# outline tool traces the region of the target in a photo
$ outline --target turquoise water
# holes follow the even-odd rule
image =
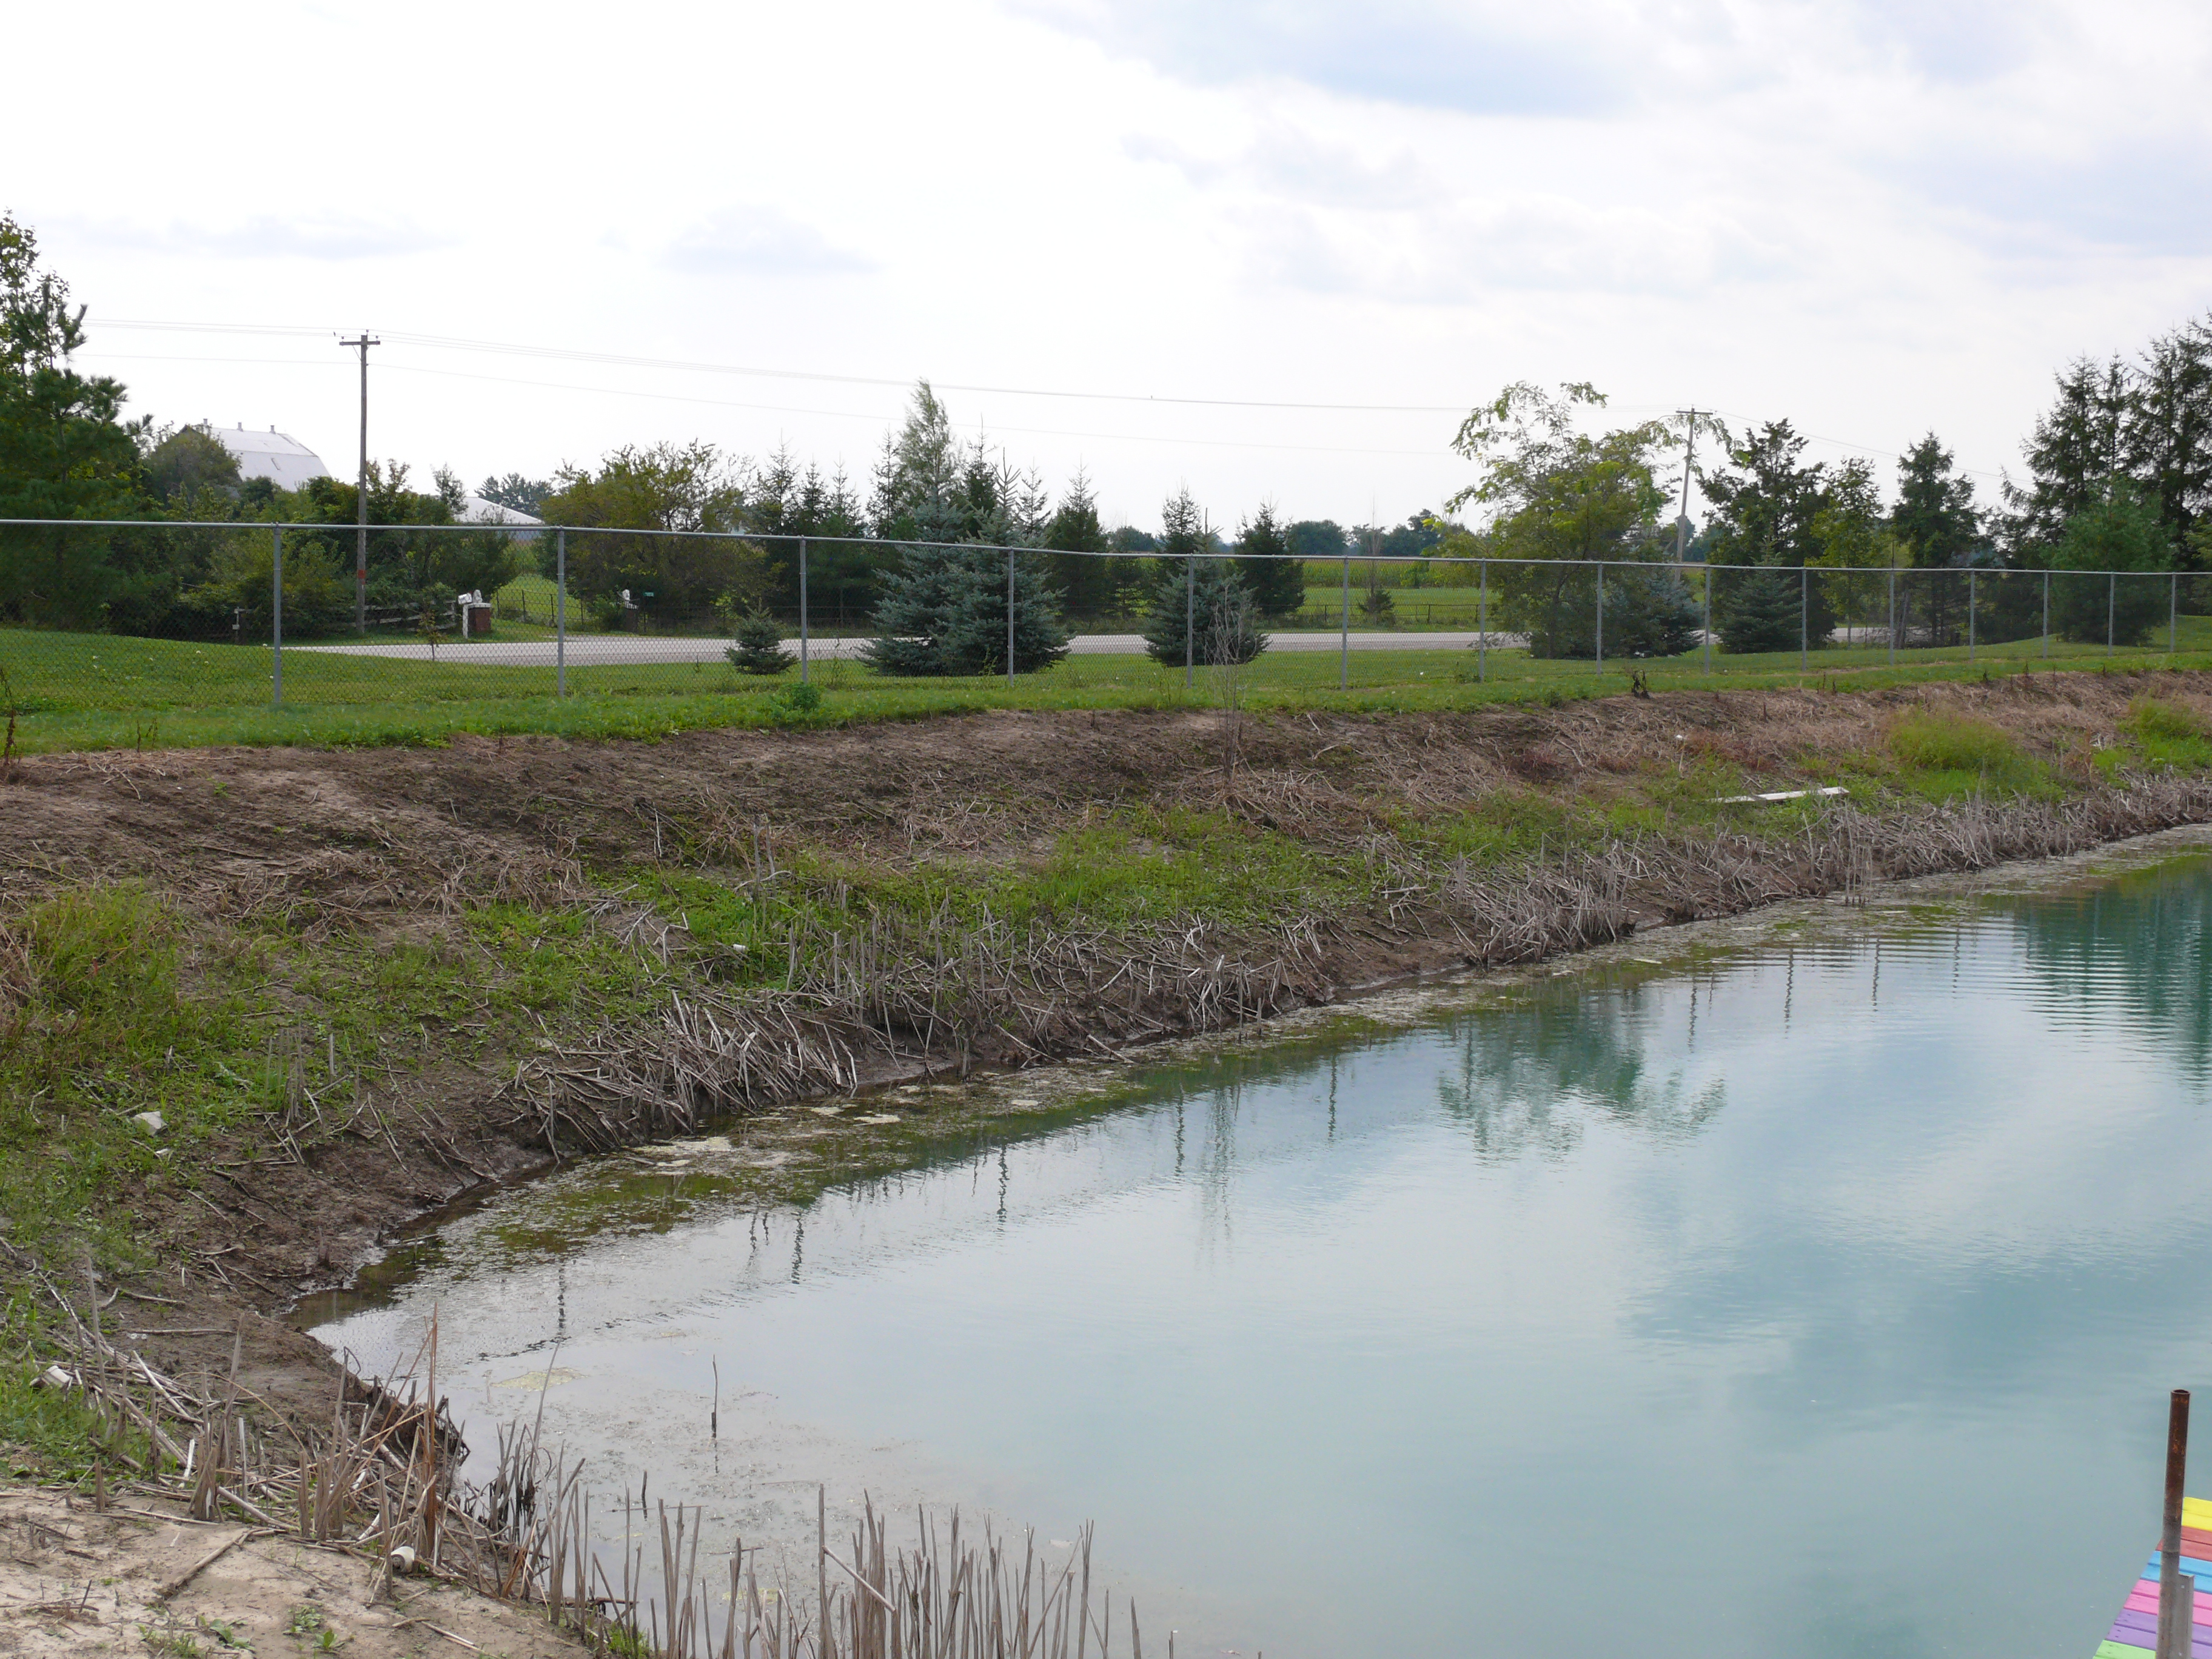
[[[378,1364],[410,1347],[434,1302],[457,1399],[479,1425],[537,1406],[517,1385],[556,1362],[546,1423],[610,1489],[650,1469],[654,1497],[707,1502],[710,1536],[810,1536],[814,1487],[986,1508],[1050,1537],[1095,1516],[1101,1555],[1182,1654],[1813,1656],[2090,1654],[2154,1539],[2166,1390],[2212,1381],[2212,981],[2204,936],[2212,866],[2191,859],[2069,892],[2005,899],[1670,969],[1628,963],[1486,998],[1406,1030],[1255,1048],[1137,1078],[1116,1109],[1027,1123],[1020,1139],[918,1154],[912,1167],[763,1211],[714,1176],[712,1151],[676,1178],[618,1166],[574,1175],[446,1228],[388,1296],[322,1328]]]

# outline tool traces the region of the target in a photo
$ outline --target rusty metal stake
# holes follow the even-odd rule
[[[2156,1659],[2191,1659],[2193,1608],[2185,1609],[2180,1559],[2190,1395],[2186,1389],[2175,1389],[2171,1398],[2163,1517],[2160,1541],[2160,1573]]]

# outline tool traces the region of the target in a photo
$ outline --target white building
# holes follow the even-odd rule
[[[271,427],[266,433],[247,430],[241,426],[227,429],[210,425],[206,429],[235,459],[241,479],[268,478],[282,489],[297,489],[313,478],[332,476],[318,456],[303,444]]]
[[[228,429],[210,425],[205,428],[236,460],[241,481],[265,477],[285,490],[297,489],[313,478],[334,477],[314,453],[296,440],[270,426],[267,432],[246,429],[241,424]],[[464,496],[457,518],[465,522],[533,529],[544,521],[470,492]]]

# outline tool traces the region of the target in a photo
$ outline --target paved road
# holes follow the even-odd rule
[[[728,642],[724,640],[623,635],[571,635],[567,643],[567,661],[573,665],[720,662]],[[550,667],[556,651],[553,641],[505,642],[441,642],[434,658],[443,663]],[[1358,651],[1474,648],[1479,638],[1475,632],[1352,632],[1349,647]],[[295,651],[418,660],[432,658],[428,644],[402,640],[360,643],[306,645],[287,647]],[[1079,635],[1070,642],[1075,653],[1138,655],[1144,651],[1143,637],[1133,635]],[[1337,634],[1277,632],[1269,635],[1270,651],[1334,653],[1340,648]],[[854,638],[817,638],[810,642],[810,656],[855,658],[869,641]],[[1504,648],[1526,643],[1520,636],[1492,632],[1488,638],[1492,647]]]

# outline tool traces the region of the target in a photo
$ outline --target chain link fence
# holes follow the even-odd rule
[[[1084,685],[1172,686],[1225,665],[1316,690],[1455,679],[1540,679],[1638,671],[1684,676],[2182,652],[2196,639],[2201,578],[2185,573],[1710,566],[1697,563],[1361,557],[1258,565],[1229,550],[1183,557],[828,538],[495,526],[0,522],[0,712],[124,712],[265,706],[400,705],[574,696],[736,695],[794,683],[837,687],[964,674],[1022,681],[1042,668]],[[931,630],[960,635],[956,653]]]

